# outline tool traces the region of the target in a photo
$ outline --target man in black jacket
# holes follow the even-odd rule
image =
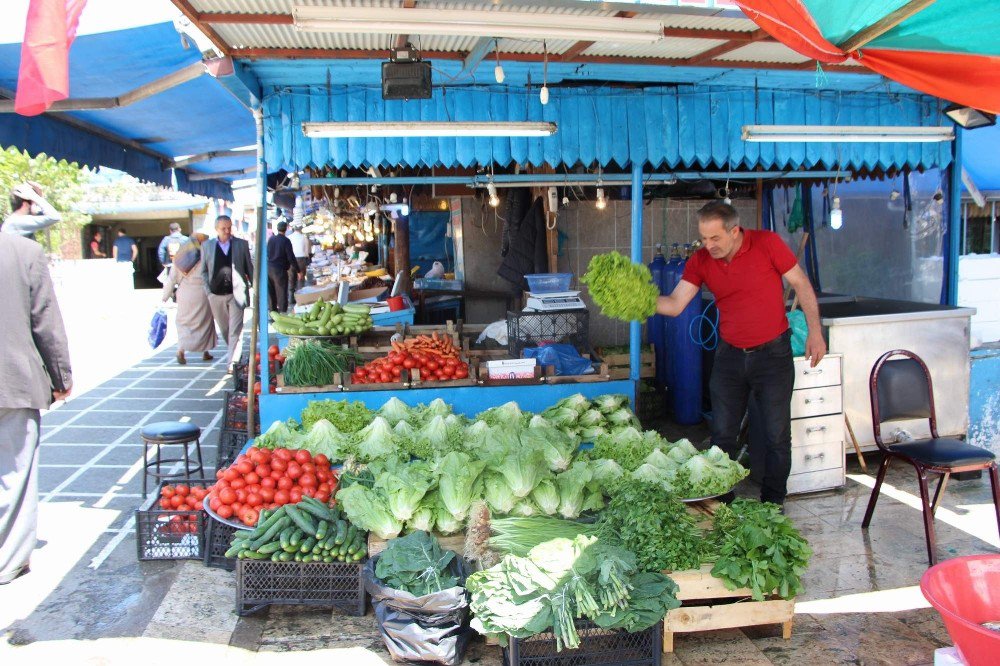
[[[202,275],[213,316],[228,347],[226,363],[230,367],[241,346],[244,320],[244,310],[249,303],[249,289],[253,281],[253,266],[248,241],[232,236],[232,222],[230,216],[222,215],[217,218],[215,227],[218,238],[207,240],[202,247]]]
[[[288,307],[289,271],[297,275],[298,265],[291,242],[285,235],[288,227],[287,222],[281,220],[276,227],[277,232],[267,242],[268,266],[268,297],[270,310],[285,313]]]

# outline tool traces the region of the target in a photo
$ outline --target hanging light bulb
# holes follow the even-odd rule
[[[830,215],[830,227],[834,230],[839,230],[843,224],[843,213],[840,207],[840,198],[835,196],[832,201]]]
[[[597,187],[597,194],[596,207],[598,210],[602,210],[606,209],[607,203],[603,187]]]
[[[549,101],[549,91],[547,87],[547,67],[548,63],[547,46],[546,42],[543,40],[543,84],[540,93],[540,101],[542,105],[547,105]]]
[[[494,69],[494,72],[496,83],[501,84],[504,82],[505,76],[499,57],[499,53],[498,40],[495,39],[495,45],[496,65]]]
[[[404,197],[400,210],[399,214],[402,216],[409,216],[410,210],[407,198]]]
[[[495,208],[499,206],[500,201],[495,184],[491,180],[487,185],[490,206]]]

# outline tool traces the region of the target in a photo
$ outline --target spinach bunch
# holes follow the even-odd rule
[[[729,589],[750,588],[754,600],[762,600],[767,594],[776,594],[785,599],[791,598],[802,592],[801,576],[806,569],[812,550],[790,520],[781,513],[778,505],[741,499],[728,506],[721,505],[715,515],[714,526],[707,539],[709,552],[718,555],[711,574],[721,579]]]
[[[697,569],[702,563],[702,535],[696,524],[695,519],[686,509],[684,504],[673,498],[658,484],[642,480],[623,478],[610,489],[610,500],[601,515],[598,525],[601,538],[620,545],[635,554],[639,571],[657,571],[674,570]]]
[[[403,537],[392,539],[379,558],[375,570],[376,575],[386,586],[399,590],[403,590],[417,597],[438,592],[459,585],[459,580],[448,572],[449,566],[456,555],[453,551],[443,551],[435,537],[424,531],[417,531]]]

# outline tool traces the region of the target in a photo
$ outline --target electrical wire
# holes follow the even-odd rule
[[[690,323],[688,331],[689,337],[694,344],[707,351],[712,351],[718,346],[719,338],[718,330],[719,320],[719,314],[718,309],[715,305],[715,300],[714,298],[706,304],[702,312],[693,319]],[[710,317],[708,313],[709,309],[714,309],[714,317]],[[709,333],[705,336],[704,332],[706,325]]]

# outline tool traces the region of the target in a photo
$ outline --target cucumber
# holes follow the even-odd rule
[[[284,562],[288,562],[292,561],[293,554],[286,551],[278,554],[279,556],[279,561]]]
[[[238,530],[233,533],[233,539],[247,539],[252,538],[253,530]]]
[[[238,556],[240,552],[244,550],[242,540],[229,548],[224,554],[224,558],[234,558]]]
[[[259,560],[270,559],[271,555],[267,553],[263,553],[247,550],[243,551],[244,559],[250,559]]]
[[[280,551],[272,554],[270,558],[271,562],[280,562]]]
[[[337,529],[335,539],[335,545],[339,546],[339,545],[343,544],[346,539],[347,532],[348,528],[348,523],[342,519],[337,522]]]
[[[253,542],[250,547],[253,550],[260,550],[263,545],[274,542],[280,546],[280,533],[291,525],[291,519],[286,516],[278,516],[279,519],[260,537]]]
[[[349,545],[353,542],[358,533],[358,530],[356,526],[350,525],[347,532],[345,539],[345,543]]]
[[[314,536],[310,536],[300,545],[299,549],[300,553],[307,554],[311,553],[312,550],[316,544],[316,539]]]
[[[273,541],[266,544],[256,550],[256,552],[263,554],[276,554],[281,548],[281,543],[277,541]]]
[[[309,535],[315,535],[316,531],[316,526],[310,517],[308,513],[301,512],[296,505],[284,505],[286,513],[303,532]]]
[[[326,520],[321,520],[318,525],[316,533],[316,538],[320,541],[325,541],[329,531],[329,522]]]
[[[363,540],[359,533],[355,538],[350,545],[348,549],[348,555],[353,555],[361,549]]]
[[[272,512],[268,512],[266,518],[264,517],[266,510],[262,513],[257,525],[253,532],[252,538],[258,539],[264,535],[267,531],[285,515],[285,506],[280,506]]]
[[[296,553],[293,558],[293,561],[298,562],[302,562],[303,560],[302,561],[303,556],[299,553]]]
[[[323,543],[324,549],[328,551],[334,550],[338,546],[335,542],[335,534],[329,534]]]
[[[325,563],[331,563],[335,561],[333,557],[329,556],[324,556],[322,561]]]
[[[324,303],[322,299],[318,299],[309,310],[309,315],[311,319],[315,319],[319,317],[320,311],[323,307]]]
[[[295,505],[296,510],[307,512],[321,521],[331,521],[335,519],[328,508],[323,504],[317,500],[304,496],[301,502]]]
[[[289,540],[289,545],[297,549],[301,543],[301,542],[304,537],[304,533],[300,528],[296,527]]]
[[[283,550],[286,550],[290,545],[290,538],[295,528],[293,527],[287,527],[279,534],[279,541]]]
[[[343,544],[341,544],[337,552],[339,558],[344,559],[347,555],[348,549],[351,544],[345,541]]]

